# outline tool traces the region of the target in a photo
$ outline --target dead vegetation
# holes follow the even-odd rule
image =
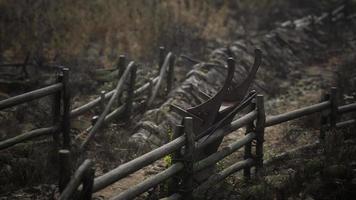
[[[13,4],[9,1],[0,1],[0,11],[4,11],[3,19],[5,23],[1,23],[0,41],[7,41],[0,44],[0,61],[11,61],[22,60],[27,53],[32,54],[36,62],[63,63],[79,67],[84,71],[88,69],[86,65],[94,67],[111,66],[115,63],[118,54],[124,52],[143,61],[152,62],[151,58],[156,55],[152,50],[163,44],[179,52],[187,52],[200,58],[218,43],[222,43],[226,40],[235,37],[235,32],[239,37],[244,36],[246,31],[268,28],[271,23],[262,23],[258,25],[249,22],[265,17],[268,13],[273,15],[268,20],[273,22],[278,21],[277,16],[282,18],[289,17],[283,9],[287,3],[264,1],[235,3],[214,3],[203,1],[192,1],[188,4],[181,1],[123,1],[41,1],[24,1]],[[16,177],[4,177],[19,180],[9,187],[13,189],[46,182],[52,183],[51,177],[43,177],[36,169],[41,168],[53,170],[53,166],[40,161],[48,155],[37,156],[47,147],[41,147],[36,151],[40,145],[35,142],[26,147],[19,146],[20,156],[11,162],[10,169],[7,164],[1,169],[9,170],[16,173]],[[288,84],[279,92],[284,94],[269,101],[271,114],[284,112],[317,101],[323,89],[327,88],[317,76],[302,80],[292,85]],[[98,138],[93,151],[99,150],[95,154],[88,156],[98,160],[98,175],[140,154],[124,142],[128,134],[123,137],[114,133],[118,128],[114,125],[106,128],[107,134]],[[288,148],[307,143],[316,131],[306,130],[315,126],[317,115],[312,117],[268,130],[271,134],[267,140],[272,142],[266,146],[270,150],[266,155],[267,159]],[[270,195],[273,189],[269,187],[257,187],[249,190],[256,190],[261,196]],[[269,8],[273,5],[280,8],[276,15],[272,9],[265,13],[259,11],[265,8]],[[314,70],[311,66],[307,73],[315,75],[322,69],[317,66]],[[6,130],[17,130],[16,124],[9,123],[5,120],[5,124],[10,127]],[[354,100],[355,95],[351,91],[346,98],[350,101]],[[140,172],[138,176],[132,179],[143,179],[148,175]],[[311,161],[310,165],[319,167],[318,161]],[[347,72],[354,65],[348,65],[347,69],[341,72]],[[258,12],[260,16],[245,17]],[[241,27],[237,22],[246,22]],[[352,78],[346,73],[342,77]],[[42,190],[54,191],[50,187]],[[279,110],[272,109],[278,104]],[[164,168],[161,163],[157,168]],[[345,89],[345,83],[340,82]],[[11,155],[17,148],[11,150]],[[302,11],[295,15],[302,15]],[[9,171],[0,171],[5,174]],[[227,184],[229,188],[233,184]],[[5,157],[10,155],[1,154]],[[233,183],[237,180],[231,179]]]

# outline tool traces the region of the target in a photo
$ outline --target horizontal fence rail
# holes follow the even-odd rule
[[[62,130],[65,123],[61,123],[60,120],[61,108],[62,94],[66,94],[66,90],[68,82],[68,76],[69,68],[61,68],[61,72],[62,73],[58,74],[56,83],[42,88],[38,89],[19,95],[0,101],[0,110],[3,109],[8,108],[37,99],[41,98],[46,96],[53,95],[54,99],[53,104],[53,126],[50,127],[40,128],[23,133],[12,138],[6,139],[0,142],[0,150],[13,146],[19,143],[25,142],[28,140],[42,136],[48,135],[52,135],[54,140],[54,146],[59,146],[59,137],[57,133]],[[62,101],[67,106],[68,101]]]
[[[0,141],[0,150],[4,149],[22,142],[35,138],[46,135],[49,135],[55,133],[58,129],[59,128],[52,126],[54,127],[42,128],[41,128],[27,132],[12,138],[2,141]]]
[[[146,104],[147,108],[152,105],[165,77],[167,81],[167,92],[172,88],[174,55],[170,52],[165,56],[165,49],[161,46],[159,61],[159,75],[137,89],[133,89],[136,76],[136,66],[133,61],[126,65],[124,56],[120,56],[118,67],[118,81],[115,88],[107,93],[102,92],[101,96],[89,102],[70,111],[70,99],[68,85],[68,69],[62,69],[63,73],[55,84],[0,101],[0,110],[53,94],[55,98],[53,126],[37,129],[0,142],[0,150],[34,138],[52,134],[57,146],[59,142],[58,133],[62,131],[64,148],[59,151],[60,171],[59,187],[61,200],[70,199],[75,196],[81,199],[91,199],[92,194],[118,181],[168,155],[173,154],[174,160],[171,166],[122,192],[110,199],[115,200],[132,199],[167,180],[174,177],[179,177],[181,182],[176,184],[180,189],[169,193],[170,196],[163,199],[189,199],[193,197],[193,190],[198,193],[216,184],[237,171],[243,170],[244,178],[249,179],[251,175],[251,167],[255,167],[256,175],[263,166],[263,145],[265,128],[316,113],[321,112],[323,121],[322,126],[328,126],[328,128],[341,128],[356,124],[356,119],[351,119],[341,122],[337,122],[341,115],[352,112],[356,110],[356,103],[338,106],[337,101],[336,88],[332,88],[331,92],[322,102],[281,114],[266,117],[262,95],[253,96],[241,104],[241,109],[234,109],[227,118],[232,119],[240,110],[248,108],[247,113],[237,119],[226,122],[225,118],[210,127],[202,135],[194,135],[192,117],[202,120],[200,117],[194,116],[184,118],[182,133],[175,136],[173,140],[147,153],[121,165],[110,171],[94,179],[93,161],[85,160],[72,176],[70,156],[70,119],[83,114],[99,104],[103,111],[87,130],[89,135],[82,144],[80,150],[84,148],[104,124],[125,113],[130,113],[132,109],[136,109],[144,104],[133,103],[133,99],[146,91],[150,91]],[[244,147],[244,156],[243,160],[235,163],[216,174],[211,176],[195,188],[193,186],[193,176],[222,160]],[[245,135],[236,141],[199,160],[194,160],[194,153],[202,150],[242,127],[246,127]],[[120,96],[124,91],[128,79],[130,83],[125,103],[121,102]],[[114,102],[118,102],[118,107],[113,109]],[[179,159],[178,153],[183,159]],[[105,100],[109,100],[106,104]]]
[[[257,157],[253,157],[247,158],[228,167],[217,174],[212,176],[207,180],[196,188],[194,191],[199,191],[210,187],[216,183],[221,181],[232,174],[243,169],[246,170],[256,165],[256,170],[263,165],[263,138],[260,134],[264,132],[264,128],[279,124],[312,114],[329,110],[333,113],[335,109],[339,114],[354,111],[356,103],[337,107],[333,99],[329,100],[282,114],[267,117],[264,115],[263,100],[259,94],[257,97],[257,107],[253,110],[238,119],[223,127],[216,130],[211,134],[207,135],[202,135],[195,139],[195,148],[199,149],[203,148],[234,131],[248,124],[253,123],[256,119],[256,131],[259,133],[252,132],[248,133],[238,141],[234,142],[205,158],[195,163],[193,167],[194,172],[206,169],[208,167],[215,164],[229,155],[245,146],[251,144],[255,139],[257,142],[256,151]],[[121,165],[115,169],[101,176],[97,177],[94,181],[94,191],[100,190],[113,183],[146,166],[167,155],[175,152],[186,145],[187,139],[187,135],[183,135],[162,146],[135,159]],[[149,189],[156,186],[166,180],[184,171],[185,165],[181,162],[176,162],[163,171],[155,175],[111,198],[113,200],[128,199],[132,199],[145,192]],[[344,127],[349,125],[356,124],[356,119],[336,123],[336,127]],[[164,199],[180,199],[184,197],[180,194],[176,193]]]
[[[221,150],[217,152],[212,154],[206,158],[196,163],[194,167],[194,171],[199,171],[204,169],[214,164],[231,154],[238,150],[244,146],[248,143],[252,141],[256,138],[256,134],[254,133],[249,133],[239,140],[235,142],[230,144],[226,147],[222,148]]]
[[[53,94],[61,90],[63,86],[63,84],[61,83],[57,83],[52,85],[39,89],[29,92],[16,96],[0,101],[0,110],[3,109],[7,108],[20,104],[34,100],[48,95]]]
[[[129,189],[110,199],[111,200],[125,200],[132,199],[141,194],[145,192],[149,189],[161,183],[179,172],[184,169],[184,164],[182,163],[176,163],[159,173],[154,176],[149,178],[134,186],[129,188]]]
[[[154,162],[175,151],[184,146],[186,140],[186,136],[181,136],[164,145],[153,150],[139,157],[121,165],[114,169],[96,178],[95,177],[93,191],[98,191],[129,175]],[[242,127],[247,123],[253,120],[256,116],[256,112],[251,112],[250,114],[243,116],[243,117],[232,122],[229,129],[223,130],[218,130],[208,138],[204,144],[214,141],[219,138],[230,132],[226,130],[235,130]],[[216,136],[217,134],[221,134],[221,136]],[[201,139],[200,137],[195,139]]]
[[[266,122],[265,126],[267,127],[282,123],[288,121],[301,117],[319,112],[329,108],[331,104],[330,103],[329,101],[325,101],[327,102],[323,102],[310,106],[299,109],[286,113],[278,115],[268,117],[266,120]]]
[[[90,177],[94,175],[92,170],[93,164],[94,163],[90,160],[88,159],[83,162],[75,172],[73,176],[70,181],[61,194],[59,199],[62,200],[68,200],[73,199],[73,197],[78,188],[86,178],[92,179],[94,177]],[[92,191],[83,190],[81,195],[82,197],[81,199],[87,199],[87,200],[91,199],[91,193]],[[84,196],[88,196],[88,198],[83,198],[83,195]],[[89,193],[90,194],[85,194],[85,193]],[[88,187],[88,186],[84,186],[84,187]],[[91,186],[89,185],[90,188]]]
[[[101,98],[99,97],[81,106],[76,108],[71,111],[71,117],[74,118],[81,115],[99,105],[100,105],[101,101]],[[134,96],[138,96],[140,95],[148,89],[151,85],[152,84],[156,84],[158,80],[159,77],[155,77],[152,81],[152,82],[147,83],[142,86],[134,91]],[[115,90],[108,91],[110,92],[105,93],[105,100],[109,99],[114,94]]]
[[[0,67],[24,67],[32,65],[35,65],[32,63],[8,63],[6,64],[0,64]]]
[[[130,62],[128,66],[124,72],[117,85],[114,93],[111,97],[109,101],[104,110],[95,124],[88,134],[88,135],[87,139],[83,142],[80,148],[82,150],[85,148],[88,143],[94,136],[99,128],[104,124],[105,118],[109,112],[115,101],[120,96],[124,89],[124,83],[132,69],[136,67],[134,62]]]
[[[223,180],[227,177],[247,167],[249,167],[253,166],[254,162],[254,160],[250,158],[251,159],[244,160],[236,163],[228,167],[222,171],[216,174],[217,175],[212,175],[209,179],[200,185],[197,189],[197,190],[201,190],[203,188],[205,189],[211,187],[212,185],[222,181]]]
[[[355,125],[356,124],[356,120],[354,119],[350,119],[352,120],[349,120],[337,123],[336,126],[337,128],[341,128],[346,127],[351,125]]]
[[[351,103],[353,104],[350,104],[338,107],[338,111],[340,114],[354,111],[356,110],[356,103]]]

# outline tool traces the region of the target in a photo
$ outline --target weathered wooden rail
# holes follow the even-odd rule
[[[118,71],[119,81],[115,89],[107,93],[101,94],[100,97],[90,102],[71,111],[71,117],[76,117],[83,114],[96,106],[105,105],[105,100],[109,99],[108,105],[102,107],[103,111],[101,115],[94,121],[94,124],[86,129],[89,131],[87,139],[81,145],[80,149],[83,150],[99,129],[105,123],[107,123],[112,120],[116,117],[122,115],[122,119],[123,118],[128,121],[131,116],[132,110],[134,110],[141,106],[145,106],[150,107],[156,98],[158,91],[162,86],[164,78],[168,77],[167,78],[167,91],[170,91],[172,86],[173,81],[174,59],[173,55],[170,51],[166,56],[160,52],[160,60],[159,62],[163,64],[159,66],[160,72],[159,76],[155,77],[152,81],[134,90],[136,75],[137,66],[131,61],[126,68],[125,61],[125,56],[120,56],[118,67]],[[149,98],[147,101],[146,105],[142,105],[134,104],[134,97],[141,95],[144,92],[151,88],[152,84],[154,87],[150,93]],[[120,105],[119,98],[123,91],[128,78],[129,78],[129,85],[127,89],[127,93],[126,102],[122,105]],[[116,100],[118,103],[119,107],[110,112],[111,108]]]
[[[173,164],[163,171],[147,179],[112,198],[113,199],[132,199],[163,182],[169,179],[173,180],[169,190],[170,196],[163,199],[194,199],[194,194],[206,189],[234,173],[242,170],[246,179],[250,179],[253,166],[257,173],[263,166],[263,145],[266,128],[315,113],[322,113],[320,140],[324,138],[325,127],[332,128],[340,128],[355,124],[355,119],[337,122],[339,116],[356,110],[356,103],[338,106],[336,99],[336,88],[332,89],[322,102],[282,114],[267,117],[264,110],[263,95],[257,95],[255,99],[246,102],[245,110],[247,114],[222,127],[220,127],[208,135],[203,134],[195,137],[192,118],[188,117],[184,118],[183,124],[177,126],[174,139],[170,142],[139,157],[121,165],[111,171],[93,179],[92,163],[88,161],[84,162],[72,176],[69,159],[70,139],[69,135],[70,119],[81,115],[97,106],[102,106],[102,113],[89,130],[89,136],[82,146],[82,150],[100,127],[122,113],[135,107],[133,103],[133,98],[153,88],[152,92],[147,104],[151,106],[165,76],[167,79],[167,92],[172,87],[174,58],[170,53],[165,57],[163,48],[160,48],[159,75],[136,90],[133,90],[134,80],[134,64],[125,65],[125,58],[121,55],[118,66],[118,83],[115,89],[106,93],[101,93],[98,98],[70,111],[69,95],[66,75],[69,71],[63,71],[63,76],[59,77],[59,81],[54,85],[2,101],[0,101],[0,110],[12,106],[45,96],[54,94],[56,99],[62,99],[54,102],[54,125],[47,128],[38,129],[5,141],[0,142],[0,150],[35,137],[52,133],[55,141],[59,141],[56,132],[63,131],[63,141],[62,148],[59,152],[61,162],[59,187],[61,192],[61,199],[69,199],[75,197],[82,199],[90,199],[93,193],[105,188],[169,154],[174,158]],[[195,173],[215,164],[244,146],[244,159],[236,163],[209,178],[194,189],[193,178]],[[194,160],[195,152],[200,149],[243,127],[246,127],[246,133],[244,137],[201,160]],[[119,97],[123,90],[123,84],[128,78],[130,73],[130,85],[128,91],[128,97],[123,105],[110,112],[114,102],[119,100]],[[252,142],[256,142],[254,156]],[[110,101],[105,106],[105,100]],[[317,22],[325,19],[319,18]],[[329,21],[333,21],[332,16]]]
[[[147,91],[149,92],[149,102],[148,106],[151,106],[157,95],[158,91],[162,87],[164,80],[168,81],[166,91],[169,92],[172,88],[174,77],[174,57],[172,53],[164,54],[164,48],[160,47],[159,62],[159,75],[134,91],[137,66],[133,61],[126,65],[124,56],[120,56],[117,67],[118,75],[118,82],[115,88],[108,93],[102,92],[99,97],[77,108],[70,110],[69,73],[69,69],[65,68],[61,68],[61,72],[58,76],[56,83],[42,88],[0,101],[0,110],[6,109],[27,102],[51,95],[54,96],[53,108],[52,112],[53,120],[53,126],[32,130],[14,137],[0,141],[0,150],[2,150],[15,145],[41,136],[52,135],[54,142],[54,147],[58,150],[60,169],[59,186],[61,193],[60,199],[71,199],[74,194],[76,198],[85,199],[91,199],[92,184],[94,175],[91,171],[92,165],[91,161],[85,161],[78,169],[71,179],[71,162],[70,155],[71,143],[70,128],[71,119],[84,114],[97,106],[101,106],[102,112],[99,117],[95,120],[92,126],[87,128],[88,136],[82,144],[80,149],[83,150],[101,127],[119,116],[126,120],[130,119],[132,111],[141,106],[134,102],[134,98],[142,94]],[[125,89],[127,92],[125,103],[121,103],[120,96]],[[76,190],[79,185],[83,185],[83,190],[81,194],[77,195]],[[112,106],[117,102],[118,108],[112,110]],[[59,133],[62,133],[62,138],[59,137]],[[105,100],[109,100],[106,105]]]
[[[83,162],[75,172],[72,177],[70,181],[62,192],[59,198],[61,200],[67,200],[74,199],[74,196],[77,195],[76,197],[77,199],[90,200],[92,196],[92,190],[94,174],[95,170],[94,170],[92,161],[88,159]],[[83,189],[80,194],[77,194],[76,191],[79,186],[79,185],[83,184]]]
[[[33,138],[54,133],[58,131],[64,131],[63,141],[69,149],[70,141],[69,133],[70,129],[70,122],[69,118],[75,118],[85,113],[98,106],[103,105],[103,112],[93,125],[85,130],[89,131],[89,138],[82,144],[82,149],[85,146],[103,124],[111,121],[122,114],[122,119],[129,120],[132,111],[143,105],[141,105],[134,103],[134,97],[141,95],[148,90],[154,85],[155,90],[150,97],[150,105],[155,98],[158,90],[161,86],[165,77],[167,78],[167,91],[171,90],[173,80],[174,60],[172,53],[164,54],[161,46],[159,61],[162,65],[159,66],[160,71],[160,75],[154,78],[149,82],[134,90],[135,84],[137,66],[131,62],[127,67],[125,64],[125,56],[121,55],[119,59],[117,67],[118,75],[118,83],[116,88],[85,104],[74,109],[70,110],[70,97],[68,85],[68,80],[69,72],[67,68],[64,68],[56,83],[46,87],[42,88],[16,96],[0,101],[0,110],[5,109],[24,103],[50,95],[54,94],[55,98],[53,113],[54,121],[54,126],[33,130],[10,139],[0,141],[0,150],[17,144]],[[127,91],[128,95],[124,103],[121,106],[120,97],[124,90],[126,82],[128,82]],[[4,67],[18,66],[22,66],[26,64],[5,64]],[[111,111],[114,101],[118,101],[118,108]],[[109,104],[105,106],[105,101],[109,99]],[[60,113],[61,109],[63,109],[65,113]]]
[[[51,85],[46,87],[42,88],[0,101],[0,110],[5,109],[24,103],[44,97],[52,95],[54,96],[53,111],[56,115],[53,116],[53,126],[49,127],[41,128],[30,131],[26,133],[21,134],[13,138],[7,139],[0,142],[0,150],[4,149],[17,144],[33,138],[36,138],[40,136],[48,135],[52,134],[55,142],[55,146],[59,146],[59,137],[58,133],[61,132],[64,139],[69,137],[69,133],[66,128],[68,119],[60,119],[59,115],[61,115],[61,106],[68,107],[68,100],[67,102],[68,92],[67,88],[68,86],[68,68],[63,68],[61,72],[58,76],[57,83]],[[67,145],[68,141],[63,139],[63,145]],[[62,113],[63,115],[66,113]]]
[[[356,110],[356,103],[340,106],[335,102],[336,88],[332,88],[331,92],[328,99],[319,103],[282,114],[271,116],[265,116],[264,109],[263,96],[258,94],[253,101],[248,102],[252,109],[245,115],[240,118],[233,121],[228,125],[217,130],[210,136],[202,136],[194,139],[194,131],[192,128],[192,118],[186,117],[182,126],[178,126],[176,131],[183,130],[184,134],[174,139],[170,142],[133,160],[123,164],[101,176],[95,178],[93,186],[93,192],[96,192],[135,172],[167,155],[176,153],[178,151],[184,152],[183,158],[184,162],[177,161],[163,171],[122,192],[118,195],[111,198],[116,200],[125,199],[132,199],[154,187],[168,179],[176,180],[177,173],[182,182],[173,184],[177,188],[171,188],[171,196],[163,199],[188,199],[193,197],[193,194],[208,188],[240,170],[244,170],[244,177],[248,180],[251,176],[251,168],[255,168],[256,174],[263,166],[263,147],[265,128],[293,120],[298,118],[317,113],[328,111],[327,119],[330,123],[333,119],[337,119],[340,115],[348,113]],[[244,160],[238,162],[223,170],[217,174],[212,176],[193,190],[192,181],[193,174],[210,166],[225,158],[225,157],[242,148],[245,147],[245,153]],[[199,149],[234,131],[245,126],[247,127],[246,131],[246,135],[239,140],[223,148],[217,152],[200,161],[195,161],[191,159],[194,149]],[[344,127],[348,125],[355,125],[356,119],[338,122],[334,128]],[[252,155],[252,141],[256,142],[255,155]],[[333,129],[332,123],[324,124],[323,122],[322,126],[327,125]],[[323,134],[321,130],[320,139],[323,140]]]
[[[185,117],[182,125],[177,126],[174,139],[168,143],[135,159],[123,164],[112,170],[94,179],[93,175],[92,162],[87,160],[83,163],[73,175],[71,174],[69,154],[70,144],[70,119],[82,114],[96,106],[104,105],[103,112],[90,130],[89,136],[81,146],[84,147],[103,123],[108,122],[126,109],[125,104],[110,112],[110,109],[123,91],[126,80],[130,76],[130,84],[134,83],[136,67],[132,61],[128,66],[120,68],[120,78],[115,89],[107,93],[102,93],[100,98],[94,100],[80,107],[70,111],[70,99],[68,85],[68,69],[63,69],[55,84],[4,100],[0,102],[0,110],[50,95],[54,95],[53,112],[53,126],[34,130],[0,142],[0,150],[36,137],[52,134],[57,147],[60,146],[58,133],[62,131],[62,148],[59,152],[61,162],[60,171],[60,182],[61,199],[69,199],[75,197],[81,199],[90,199],[92,194],[120,180],[171,153],[176,160],[167,169],[147,179],[112,198],[113,199],[132,199],[163,182],[169,179],[175,180],[170,187],[171,196],[164,199],[190,199],[194,197],[194,193],[205,190],[225,178],[238,171],[243,170],[245,179],[251,178],[251,170],[254,166],[257,173],[263,166],[263,147],[265,128],[269,127],[315,113],[323,113],[321,127],[327,126],[334,128],[340,128],[356,124],[355,119],[338,122],[338,117],[356,110],[356,103],[338,106],[336,98],[337,94],[336,88],[332,88],[330,94],[326,95],[322,102],[282,114],[271,116],[266,116],[264,110],[263,96],[259,95],[244,102],[242,106],[247,110],[247,114],[233,121],[229,124],[215,130],[212,134],[195,136],[191,117]],[[196,188],[192,185],[194,173],[203,170],[242,148],[243,146],[245,151],[244,160],[236,163],[207,179]],[[194,152],[237,130],[246,126],[246,135],[239,140],[228,145],[220,150],[201,160],[194,160]],[[152,96],[155,96],[163,79],[172,67],[172,54],[169,53],[163,60],[160,75],[151,82],[142,86],[136,90],[129,86],[129,99],[126,105],[132,104],[134,96],[140,94],[148,88],[152,82],[156,83],[153,94],[148,102],[152,102]],[[255,155],[252,155],[252,142],[256,142]],[[321,128],[320,139],[324,138],[325,129]],[[103,104],[105,99],[109,99],[108,105]],[[123,63],[123,57],[120,57],[121,63]],[[178,156],[183,151],[183,155]],[[178,161],[180,159],[185,162]]]
[[[157,89],[162,85],[162,81],[166,76],[167,80],[167,91],[170,91],[172,88],[172,83],[174,79],[174,58],[173,54],[169,53],[168,52],[167,56],[161,51],[165,47],[161,47],[159,57],[159,75],[153,78],[147,83],[143,85],[135,90],[133,90],[134,86],[134,79],[129,82],[133,83],[129,85],[128,90],[134,91],[132,97],[136,97],[141,95],[145,92],[149,90],[154,85]],[[112,97],[116,90],[114,89],[104,94],[104,98],[99,97],[83,105],[76,108],[71,111],[71,117],[73,118],[82,115],[95,107],[100,105],[104,100],[108,100]],[[122,77],[126,67],[125,63],[126,59],[124,55],[121,55],[118,62],[117,68],[118,76],[118,80]],[[152,102],[156,96],[154,94],[153,99],[151,95]],[[163,62],[168,59],[168,63]],[[116,70],[114,69],[108,69],[111,70]]]

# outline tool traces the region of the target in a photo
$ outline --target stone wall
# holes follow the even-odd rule
[[[340,40],[343,29],[353,22],[344,18],[342,8],[330,18],[328,13],[320,16],[307,16],[303,18],[292,21],[288,21],[279,25],[273,30],[266,34],[246,39],[242,39],[232,42],[229,47],[219,48],[213,51],[209,57],[208,61],[196,64],[188,74],[183,82],[180,86],[170,93],[169,97],[159,108],[147,111],[144,115],[140,123],[140,127],[136,133],[132,135],[131,141],[137,143],[153,148],[160,146],[168,141],[170,133],[174,126],[181,121],[181,116],[170,109],[170,105],[173,104],[185,109],[198,105],[205,100],[199,96],[199,90],[213,97],[222,85],[227,72],[226,61],[230,54],[237,62],[234,76],[233,83],[237,84],[243,80],[247,75],[248,70],[252,67],[254,56],[254,49],[257,48],[263,51],[263,62],[257,74],[257,78],[253,87],[261,92],[272,93],[279,88],[281,80],[297,78],[302,75],[296,72],[298,68],[302,68],[307,63],[319,58],[325,56],[328,51],[328,47],[332,42],[331,38],[334,40]],[[337,26],[338,30],[334,30]]]

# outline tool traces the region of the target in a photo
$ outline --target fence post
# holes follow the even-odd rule
[[[70,155],[70,151],[67,149],[62,149],[58,151],[59,157],[59,189],[60,193],[64,190],[67,184],[69,183],[71,175],[71,170]]]
[[[167,78],[167,90],[166,88],[167,95],[169,94],[172,88],[174,80],[174,71],[175,57],[173,54],[171,58],[170,58],[168,71]]]
[[[328,116],[327,112],[329,111],[323,111],[321,112],[320,127],[319,140],[322,141],[325,139],[325,133],[327,129],[328,120]],[[328,101],[330,100],[330,95],[328,94],[324,94],[321,99],[321,102]]]
[[[96,116],[93,116],[92,121],[93,122],[95,122],[91,125],[94,126],[95,124],[102,112],[104,112],[106,106],[105,103],[105,96],[106,90],[105,92],[104,90],[100,92],[100,110],[97,114],[96,112]],[[103,123],[102,128],[105,128],[106,127],[106,123]]]
[[[69,70],[68,68],[64,68],[62,69],[63,77],[63,87],[62,91],[63,93],[62,97],[63,103],[63,111],[62,124],[63,144],[63,148],[66,149],[70,149],[70,100],[69,81]]]
[[[336,128],[337,116],[338,103],[337,100],[337,89],[336,87],[332,87],[330,91],[330,101],[331,105],[330,118],[330,125],[331,129],[335,129]]]
[[[179,190],[180,175],[176,175],[174,176],[173,176],[169,183],[168,191],[169,195],[171,195],[178,192]],[[172,153],[172,165],[176,163],[177,162],[182,161],[183,157],[181,153],[181,148],[179,148],[179,149]],[[184,132],[184,126],[182,125],[177,125],[175,128],[175,129],[172,136],[172,140],[173,140],[181,136]]]
[[[117,75],[117,81],[119,82],[127,66],[126,65],[126,59],[125,55],[120,55],[119,58],[117,65],[118,74]],[[121,99],[119,98],[117,98],[117,106],[120,106],[121,102]],[[116,84],[114,81],[114,86],[115,88]]]
[[[132,111],[134,95],[135,86],[136,76],[137,69],[137,65],[134,65],[132,69],[131,70],[130,75],[128,88],[127,92],[126,103],[125,110],[123,114],[123,118],[126,122],[127,123],[131,122],[130,121]]]
[[[86,170],[82,180],[83,184],[83,188],[80,197],[81,200],[90,200],[92,199],[93,187],[95,172],[95,170],[93,166],[93,163],[91,163],[90,168],[89,168]]]
[[[252,158],[252,142],[248,142],[244,147],[244,158],[245,160],[251,158]],[[244,167],[243,173],[245,181],[247,181],[251,179],[251,167],[246,167],[245,169]],[[253,122],[251,122],[246,126],[246,130],[245,135],[246,135],[251,132],[254,131],[254,126]],[[255,110],[256,106],[255,102],[252,102],[256,100],[257,99],[254,99],[249,106],[248,111],[249,112]]]
[[[53,118],[53,122],[52,122],[54,126],[60,127],[61,117],[60,119],[61,113],[61,91],[59,91],[55,93],[53,97]],[[58,147],[60,146],[60,138],[58,133],[61,132],[57,130],[54,134],[53,132],[54,147],[55,153],[53,154],[57,155],[58,151]],[[60,74],[60,72],[57,76],[57,83],[61,83],[63,80],[63,74]],[[57,160],[57,157],[56,158]]]
[[[165,56],[165,47],[161,46],[160,48],[159,46],[159,59],[158,63],[159,67],[158,71],[158,75],[160,75],[160,72],[164,62]]]
[[[183,195],[183,199],[192,200],[193,198],[193,192],[194,186],[193,188],[193,183],[194,169],[193,171],[194,160],[195,142],[193,126],[193,119],[190,117],[185,117],[184,120],[184,132],[186,136],[186,142],[184,154],[184,169],[183,174],[184,172],[182,183]]]
[[[118,75],[118,80],[120,79],[126,68],[126,59],[125,55],[120,55],[119,58],[117,65]]]
[[[263,144],[264,140],[265,124],[266,119],[264,105],[264,96],[262,95],[257,95],[256,98],[256,104],[257,116],[255,132],[256,132],[256,173],[255,173],[258,177],[258,174],[263,167]]]
[[[100,108],[101,112],[100,110],[101,113],[105,108],[105,96],[106,90],[105,92],[104,90],[100,92]]]

